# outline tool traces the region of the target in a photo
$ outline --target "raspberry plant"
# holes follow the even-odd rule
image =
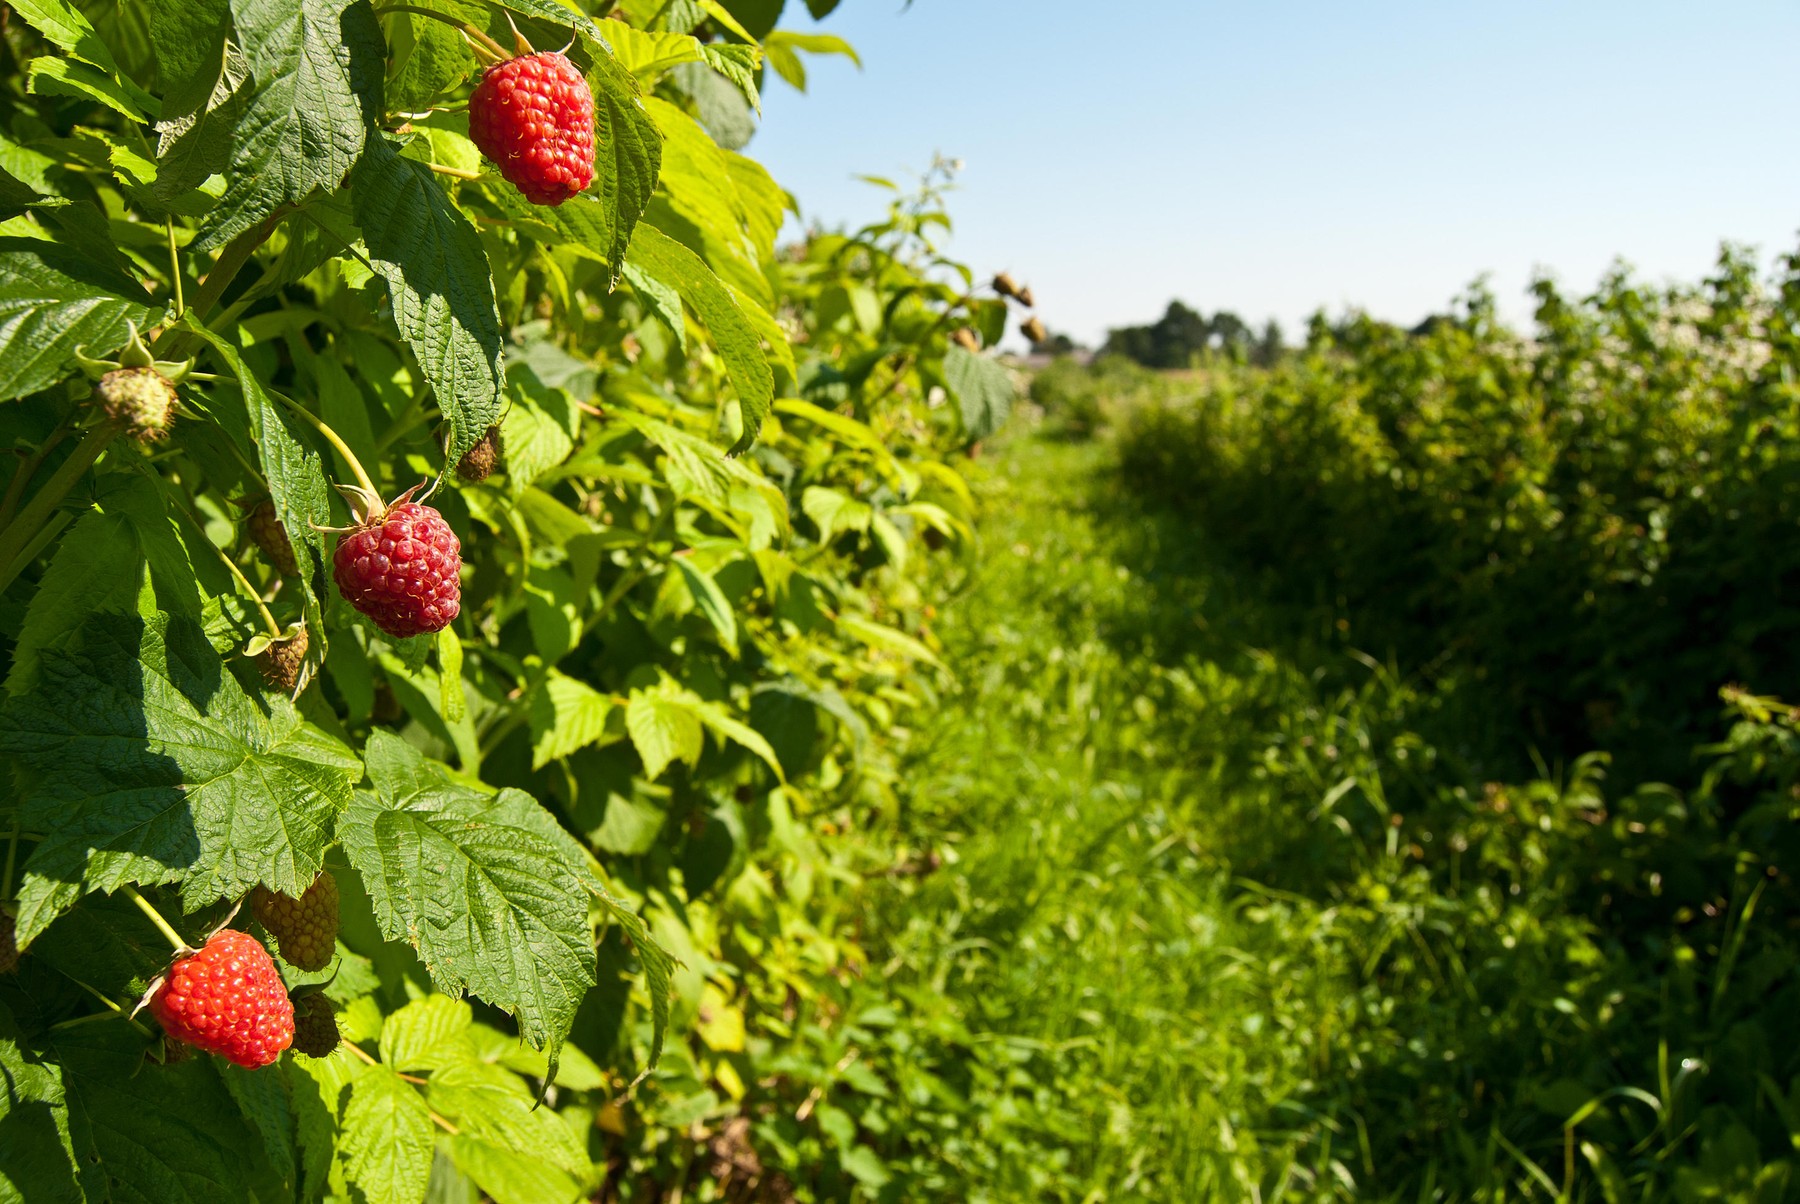
[[[861,966],[851,920],[808,908],[816,878],[855,874],[828,835],[893,802],[892,730],[932,697],[938,670],[928,618],[941,575],[925,548],[970,546],[970,495],[950,456],[1004,420],[1013,384],[990,356],[1008,311],[935,248],[943,175],[866,229],[775,246],[789,198],[743,149],[770,65],[802,87],[801,53],[849,52],[836,38],[775,30],[781,3],[601,3],[585,13],[551,0],[145,0],[132,4],[34,0],[10,5],[0,176],[0,432],[13,454],[0,499],[0,755],[1,914],[22,955],[0,984],[0,1195],[36,1199],[421,1201],[427,1193],[560,1202],[652,1183],[733,1115],[801,1104],[807,1079],[779,1066],[815,979]],[[468,134],[484,59],[512,38],[563,52],[592,100],[593,184],[538,205],[493,170]],[[272,957],[257,997],[299,1011],[304,1047],[254,1071],[183,1050],[162,1004],[133,1013],[169,967],[169,943],[218,929]],[[432,553],[430,622],[373,622],[343,597],[345,532],[400,497]],[[336,889],[335,934],[309,931],[294,965],[275,896],[303,900],[319,881]],[[875,1179],[854,1132],[836,1130],[821,1175]]]

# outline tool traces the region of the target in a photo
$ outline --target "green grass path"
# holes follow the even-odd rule
[[[1215,851],[1247,784],[1256,786],[1259,749],[1312,691],[1247,641],[1231,584],[1193,562],[1189,533],[1155,518],[1114,513],[1110,447],[1017,435],[975,466],[984,508],[978,575],[950,608],[941,635],[961,686],[916,742],[908,769],[903,835],[946,860],[938,872],[893,886],[869,922],[889,980],[914,1008],[936,1009],[974,1051],[963,1087],[982,1108],[979,1134],[941,1146],[970,1199],[1183,1200],[1267,1198],[1268,1186],[1286,1183],[1285,1199],[1327,1194],[1334,1161],[1359,1162],[1354,1134],[1341,1138],[1280,1107],[1323,1072],[1317,1028],[1330,1025],[1331,970],[1307,957],[1322,918],[1316,906],[1246,890]]]

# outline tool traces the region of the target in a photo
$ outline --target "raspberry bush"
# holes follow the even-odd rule
[[[873,868],[839,834],[894,804],[893,737],[941,684],[929,617],[970,538],[971,498],[953,456],[1005,419],[1013,383],[988,354],[1009,320],[1005,301],[938,252],[940,174],[869,227],[776,249],[789,198],[744,149],[769,73],[803,87],[802,54],[850,52],[837,38],[776,29],[782,3],[510,0],[146,0],[130,4],[37,0],[6,7],[0,141],[0,495],[1,917],[21,956],[0,981],[0,1198],[170,1201],[475,1198],[520,1202],[653,1197],[705,1176],[703,1152],[756,1117],[809,1117],[845,1064],[828,990],[863,969],[855,922],[823,887]],[[791,1148],[790,1190],[841,1194],[883,1179],[857,1132],[822,1110]],[[499,120],[482,90],[510,81],[545,119]],[[891,1090],[874,1057],[856,1067],[857,1090]],[[788,1135],[758,1129],[774,1160]]]

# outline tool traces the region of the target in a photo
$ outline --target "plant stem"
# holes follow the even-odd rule
[[[277,622],[254,586],[236,563],[206,536],[204,524],[184,506],[170,498],[170,504],[196,527],[202,540],[215,554],[230,572],[244,592],[253,602],[260,613],[270,634],[279,639],[283,634],[283,630]]]
[[[178,956],[189,954],[194,951],[150,903],[133,886],[127,885],[123,888],[127,895],[134,903],[144,913],[172,944]]]
[[[18,470],[10,482],[3,501],[0,501],[0,528],[4,527],[10,520],[25,486],[50,453],[66,436],[71,427],[69,420],[65,420],[45,441],[34,454],[22,461]]]
[[[270,236],[291,209],[284,205],[261,222],[240,234],[225,246],[197,290],[190,309],[196,318],[204,319],[254,253]],[[175,351],[185,348],[188,341],[196,337],[171,325],[165,329],[152,348],[152,354],[160,358],[177,358]]]
[[[182,275],[172,218],[165,218],[171,273],[174,296],[174,318],[177,322],[185,313],[185,306]]]
[[[427,163],[428,168],[439,174],[465,180],[478,180],[482,178],[483,173],[456,168],[436,163]]]
[[[79,479],[86,473],[118,432],[118,428],[109,422],[90,428],[81,443],[46,484],[0,533],[0,593],[4,592],[24,566],[23,550],[46,524],[52,513]]]
[[[486,34],[467,22],[461,21],[448,14],[404,3],[380,5],[373,10],[378,17],[393,12],[405,12],[430,18],[455,28],[493,53],[497,60],[504,60],[510,57],[500,45]]]
[[[15,818],[8,839],[8,844],[3,877],[0,877],[0,899],[11,899],[13,892],[13,883],[17,848],[21,831],[19,821]]]
[[[270,394],[285,404],[315,428],[337,451],[357,478],[359,485],[373,497],[379,497],[379,491],[355,455],[331,427],[291,398],[273,389],[266,389]]]

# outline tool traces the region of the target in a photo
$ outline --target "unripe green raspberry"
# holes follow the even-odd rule
[[[258,886],[251,896],[251,907],[255,918],[277,941],[282,958],[296,968],[307,971],[321,970],[329,964],[334,953],[339,917],[338,887],[330,872],[322,872],[299,899]]]
[[[499,461],[501,452],[500,432],[497,426],[490,426],[481,440],[474,444],[460,459],[456,467],[457,474],[467,481],[476,482],[484,480],[493,472]]]
[[[328,1057],[340,1044],[340,1034],[333,1005],[325,995],[315,992],[295,999],[295,1030],[291,1048],[297,1053],[316,1058]]]
[[[271,687],[285,693],[291,693],[299,681],[307,656],[309,639],[305,626],[299,626],[290,638],[273,642],[256,658],[265,682]]]
[[[278,518],[272,499],[265,498],[252,509],[246,521],[252,539],[274,568],[285,577],[297,576],[297,563],[293,547],[287,532]]]
[[[174,386],[152,367],[118,368],[103,375],[95,386],[94,394],[96,403],[109,419],[134,439],[145,443],[156,442],[166,437],[175,420],[178,397]]]

